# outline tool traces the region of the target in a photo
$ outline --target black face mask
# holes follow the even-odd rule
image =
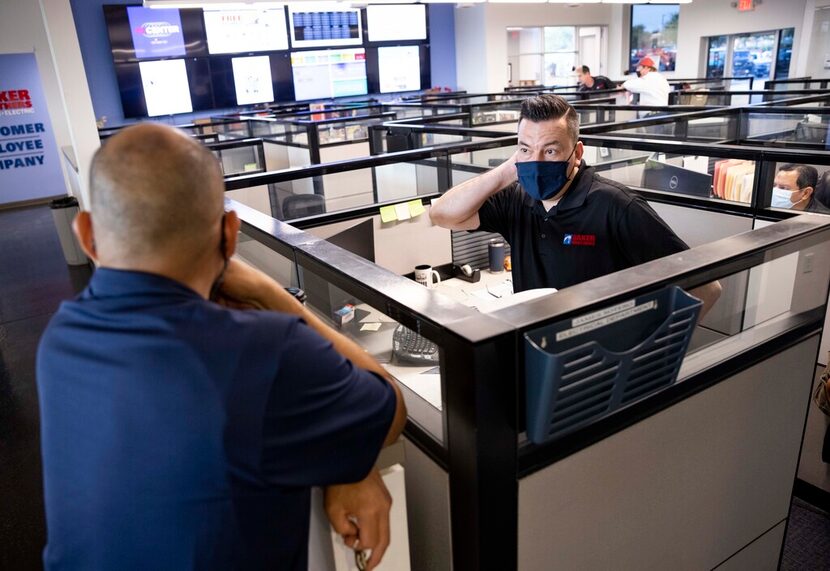
[[[220,273],[214,281],[210,288],[209,299],[212,301],[217,301],[218,293],[223,283],[225,272],[226,272],[229,260],[226,256],[226,243],[224,227],[225,218],[226,214],[223,214],[220,223],[220,252],[224,261],[222,269]]]
[[[642,77],[642,73],[641,70],[636,70],[636,73],[637,77]]]

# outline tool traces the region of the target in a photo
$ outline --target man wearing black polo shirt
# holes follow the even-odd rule
[[[545,94],[523,101],[518,128],[518,149],[512,157],[494,169],[458,185],[433,202],[430,213],[433,223],[454,230],[481,230],[500,233],[511,244],[514,291],[552,287],[559,289],[681,251],[688,248],[641,197],[619,183],[603,178],[582,160],[583,146],[578,139],[578,118],[573,108],[560,96]],[[718,297],[721,287],[715,281],[693,291],[703,299],[705,312]]]

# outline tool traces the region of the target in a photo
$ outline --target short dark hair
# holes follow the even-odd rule
[[[581,69],[582,73],[589,74],[590,74],[590,70],[589,66],[585,65],[581,65],[583,66],[577,66],[577,69]]]
[[[816,188],[818,181],[818,174],[817,169],[809,165],[801,164],[787,163],[780,167],[779,171],[789,172],[796,171],[798,174],[796,182],[799,189],[803,189],[809,187]]]
[[[525,99],[522,103],[520,113],[519,124],[523,120],[531,121],[535,123],[552,120],[557,120],[564,117],[566,121],[568,131],[575,143],[579,136],[579,121],[578,116],[574,109],[565,99],[560,96],[552,94],[543,94]]]

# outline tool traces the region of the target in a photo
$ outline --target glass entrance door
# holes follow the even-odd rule
[[[754,77],[753,87],[763,89],[764,81],[772,79],[777,43],[777,31],[760,33],[737,35],[732,38],[731,64],[729,75],[735,77]]]

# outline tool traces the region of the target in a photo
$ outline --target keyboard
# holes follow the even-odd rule
[[[438,364],[439,360],[439,352],[436,344],[415,332],[399,324],[393,334],[393,355],[401,362],[425,366],[433,366]]]

